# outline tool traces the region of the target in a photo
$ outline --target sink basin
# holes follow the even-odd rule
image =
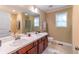
[[[23,39],[20,39],[16,40],[11,43],[10,42],[10,46],[17,46],[21,45],[27,41],[28,40]]]
[[[14,38],[12,36],[8,36],[6,37],[0,38],[0,40],[3,42],[1,43],[5,43],[12,40]]]

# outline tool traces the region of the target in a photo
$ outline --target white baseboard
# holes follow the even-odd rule
[[[67,46],[71,46],[72,48],[72,44],[64,42],[58,41],[59,40],[54,40],[55,43],[59,43]]]

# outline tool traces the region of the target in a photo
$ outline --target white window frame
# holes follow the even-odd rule
[[[59,12],[61,13],[56,13],[56,27],[67,27],[67,12]],[[65,18],[65,19],[64,20],[64,18]]]
[[[39,27],[40,26],[39,23],[40,23],[39,16],[35,16],[34,21],[34,27]],[[37,19],[37,20],[36,21],[36,19]]]

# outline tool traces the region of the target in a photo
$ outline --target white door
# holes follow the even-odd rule
[[[78,55],[79,51],[79,5],[74,5],[72,11],[72,36],[73,48],[73,53],[77,53]]]

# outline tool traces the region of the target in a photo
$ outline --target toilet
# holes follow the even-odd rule
[[[54,42],[54,38],[52,37],[48,37],[48,44],[50,45]]]

